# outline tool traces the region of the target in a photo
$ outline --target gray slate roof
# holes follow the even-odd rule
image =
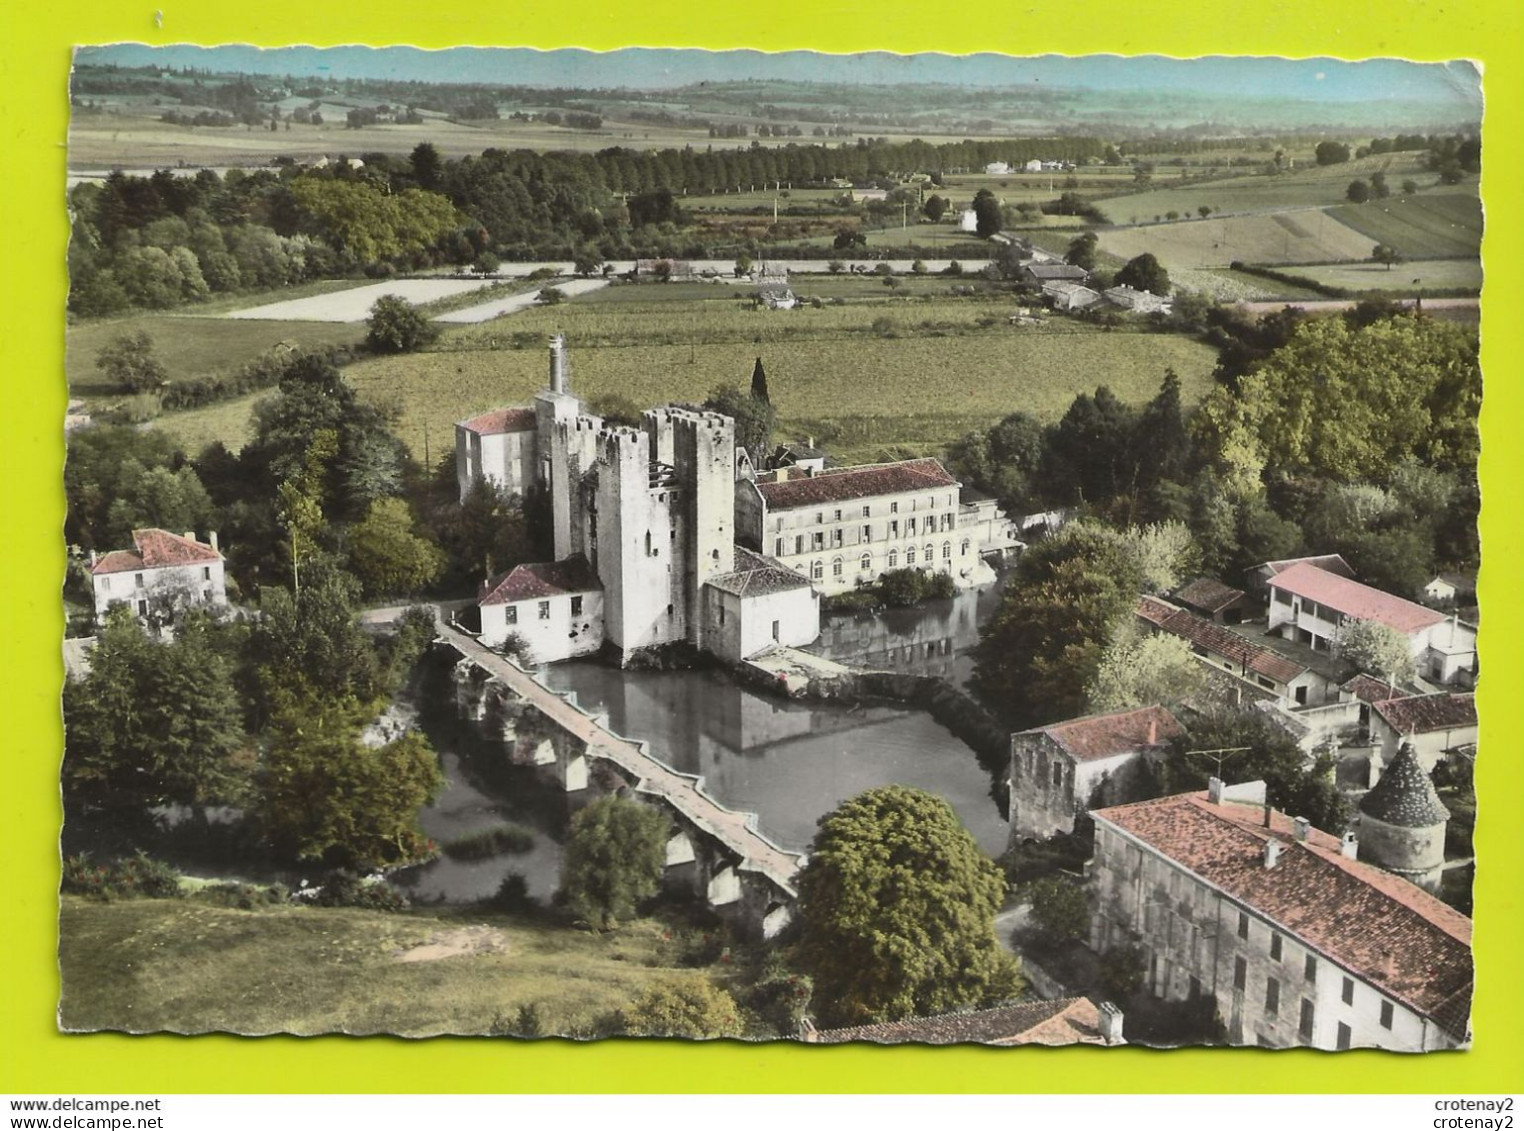
[[[1389,824],[1407,828],[1423,828],[1445,823],[1451,814],[1441,802],[1430,777],[1423,769],[1410,743],[1403,743],[1375,787],[1363,798],[1358,807],[1361,814]]]

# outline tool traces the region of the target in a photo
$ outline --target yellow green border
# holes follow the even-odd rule
[[[185,5],[79,0],[1,6],[0,248],[4,248],[0,442],[6,485],[0,592],[7,596],[0,716],[5,725],[0,783],[0,1043],[0,1092],[144,1092],[1074,1091],[1524,1092],[1523,924],[1524,836],[1514,814],[1523,793],[1521,619],[1520,380],[1521,135],[1521,9],[1516,0],[1487,0],[1441,5],[1413,0],[1276,0],[1256,5],[1074,0],[1061,4],[929,4],[922,0],[841,0],[829,4],[695,3],[633,5],[624,0],[408,3],[377,0],[353,8],[292,0]],[[1473,1052],[1425,1057],[1203,1050],[1185,1052],[806,1049],[780,1046],[471,1041],[60,1036],[54,1027],[60,665],[62,332],[65,285],[64,145],[71,44],[142,42],[579,46],[603,50],[629,45],[1012,53],[1241,54],[1479,60],[1485,65],[1487,230],[1484,341],[1484,665],[1476,952],[1480,969]]]

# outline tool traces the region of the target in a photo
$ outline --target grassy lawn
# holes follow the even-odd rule
[[[1389,244],[1409,259],[1449,259],[1479,257],[1483,223],[1481,204],[1474,192],[1453,191],[1433,194],[1421,193],[1410,198],[1368,202],[1363,205],[1346,205],[1330,209],[1328,214],[1366,237],[1368,241]]]
[[[493,914],[416,912],[405,914],[286,906],[244,912],[186,900],[140,900],[106,904],[64,896],[60,918],[61,1022],[64,1029],[315,1034],[338,1031],[416,1036],[486,1033],[496,1022],[512,1023],[520,1006],[537,1003],[547,1032],[589,1031],[598,1019],[626,1005],[656,979],[703,977],[704,971],[679,968],[674,945],[663,939],[664,925],[644,919],[602,935]],[[471,953],[425,961],[400,961],[406,950],[466,930],[489,944]]]
[[[1292,274],[1309,278],[1319,283],[1356,290],[1375,290],[1405,293],[1414,293],[1420,290],[1457,289],[1480,289],[1483,281],[1482,263],[1474,259],[1428,260],[1399,263],[1389,269],[1377,263],[1348,264],[1328,266],[1301,266],[1285,268]]]
[[[528,402],[545,383],[544,339],[557,329],[568,336],[574,389],[586,398],[613,392],[642,405],[702,399],[719,384],[745,385],[757,355],[763,356],[782,434],[812,434],[844,460],[853,462],[905,454],[932,454],[969,429],[986,426],[1020,408],[1052,420],[1063,413],[1075,394],[1107,383],[1124,401],[1143,402],[1155,393],[1167,366],[1179,372],[1189,402],[1208,389],[1215,356],[1211,348],[1178,335],[1106,332],[1058,317],[1039,327],[1012,327],[1010,302],[893,297],[794,311],[754,311],[740,302],[588,304],[525,311],[512,321],[512,334],[487,326],[448,331],[437,351],[404,357],[367,359],[345,370],[362,398],[400,406],[399,435],[422,457],[426,428],[430,455],[436,458],[452,443],[454,421],[494,405]],[[251,398],[164,417],[158,423],[192,452],[216,438],[236,447],[246,439]]]
[[[120,318],[87,321],[71,325],[66,329],[66,371],[71,395],[112,396],[117,392],[105,384],[95,361],[100,350],[122,334],[146,331],[153,340],[155,356],[166,366],[171,382],[232,370],[258,354],[285,341],[307,348],[330,345],[355,345],[365,338],[364,324],[327,324],[310,322],[238,320],[204,316],[199,306],[196,314],[143,313]]]

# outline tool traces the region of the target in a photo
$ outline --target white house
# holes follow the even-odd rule
[[[457,423],[455,427],[457,480],[462,503],[478,480],[486,481],[505,490],[511,495],[522,495],[527,487],[536,482],[537,416],[534,407],[511,407],[496,409]]]
[[[1148,291],[1136,289],[1126,285],[1112,286],[1104,292],[1105,299],[1120,308],[1139,314],[1159,313],[1166,315],[1172,313],[1172,301]]]
[[[1268,630],[1320,650],[1336,651],[1340,630],[1355,620],[1368,620],[1387,625],[1407,638],[1421,677],[1442,683],[1469,682],[1476,673],[1476,627],[1441,613],[1306,563],[1298,563],[1268,579],[1270,595]]]
[[[1134,947],[1142,956],[1145,989],[1168,1002],[1210,999],[1231,1044],[1334,1050],[1365,1047],[1414,1052],[1463,1047],[1468,1043],[1472,985],[1471,920],[1410,882],[1355,858],[1359,847],[1268,807],[1262,781],[1228,788],[1214,778],[1210,789],[1091,812],[1097,829],[1091,882],[1095,909],[1090,944],[1099,953]]]
[[[745,660],[774,645],[797,647],[812,643],[819,635],[819,596],[809,581],[771,559],[739,546],[735,549],[735,570],[711,577],[703,588],[703,610],[699,644],[708,651],[724,659],[735,661]]]
[[[217,535],[212,533],[207,544],[197,541],[192,531],[179,536],[160,529],[133,530],[134,550],[114,550],[92,561],[91,570],[97,619],[103,617],[112,604],[127,603],[137,617],[169,613],[190,606],[222,606],[227,604],[223,558],[217,546]]]
[[[1383,763],[1390,764],[1402,742],[1410,744],[1422,767],[1429,772],[1450,752],[1477,745],[1478,723],[1474,693],[1443,693],[1394,698],[1372,704],[1368,721],[1371,743],[1380,753]]]
[[[991,162],[986,165],[984,170],[987,175],[1009,175],[1012,171],[1012,166],[1005,162]]]
[[[482,643],[500,648],[512,635],[518,637],[529,649],[528,662],[548,663],[598,652],[604,640],[603,589],[585,558],[578,555],[558,563],[522,564],[483,584],[479,599]]]

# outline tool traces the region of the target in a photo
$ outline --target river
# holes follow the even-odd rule
[[[819,818],[862,790],[888,784],[911,785],[946,798],[986,853],[995,856],[1005,848],[1006,825],[990,795],[990,780],[972,750],[924,712],[885,705],[804,704],[776,699],[739,687],[721,671],[631,672],[585,661],[547,666],[540,676],[553,690],[574,692],[581,707],[606,714],[615,732],[649,742],[653,753],[680,771],[702,775],[710,794],[729,807],[757,813],[759,829],[786,849],[807,851]],[[531,895],[544,900],[555,890],[568,809],[567,797],[532,769],[508,766],[502,745],[482,740],[453,715],[453,700],[440,672],[425,687],[421,726],[439,751],[450,785],[421,816],[424,831],[441,843],[506,819],[535,830],[535,845],[528,853],[467,862],[444,857],[393,878],[416,898],[467,901],[492,895],[509,871],[523,874]],[[996,587],[911,609],[830,620],[813,650],[839,660],[892,670],[928,672],[961,684],[967,677],[979,626],[999,601]]]

